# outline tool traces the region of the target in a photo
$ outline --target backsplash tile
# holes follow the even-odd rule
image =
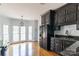
[[[65,33],[67,29],[69,33],[69,35],[74,36],[79,36],[79,30],[76,30],[76,24],[71,25],[61,26],[61,29],[56,31],[55,30],[55,34],[60,35],[68,35]]]

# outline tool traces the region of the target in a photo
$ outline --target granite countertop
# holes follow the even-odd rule
[[[55,39],[62,40],[73,41],[79,41],[74,39],[75,38],[71,38],[59,37],[61,38],[55,37]]]
[[[72,41],[70,40],[75,41],[79,41],[79,36],[70,36],[60,35],[56,35],[55,38],[62,39],[63,40],[67,40]]]

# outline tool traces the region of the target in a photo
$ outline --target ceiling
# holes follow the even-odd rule
[[[64,5],[66,3],[42,3],[44,4],[38,3],[4,3],[0,4],[0,15],[7,16],[7,17],[20,19],[22,15],[23,16],[25,17],[22,17],[26,20],[36,20],[40,19],[40,15],[41,15],[46,12],[46,11],[50,9],[54,10]]]

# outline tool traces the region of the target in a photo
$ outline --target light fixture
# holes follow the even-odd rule
[[[22,15],[21,18],[20,26],[24,26],[23,17]]]

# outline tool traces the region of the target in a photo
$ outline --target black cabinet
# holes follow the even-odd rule
[[[50,25],[54,25],[55,13],[55,11],[49,10],[49,11],[42,15],[41,18],[41,24],[44,25],[49,24]]]
[[[55,14],[55,18],[54,25],[57,26],[58,26],[58,17],[57,10]]]
[[[67,25],[76,24],[77,22],[77,4],[75,3],[71,3],[67,4],[61,7],[56,10],[55,19],[55,25],[60,26]]]
[[[55,40],[55,52],[61,52],[63,49],[63,43],[62,42],[64,41],[60,40]]]
[[[51,50],[51,51],[55,51],[55,39],[53,38],[51,38],[51,48],[50,46]]]
[[[61,8],[59,9],[58,20],[58,25],[60,26],[64,25],[65,21],[64,23],[65,19],[65,8]]]
[[[60,26],[64,25],[65,21],[65,7],[64,7],[57,9],[55,15],[55,26]]]
[[[65,6],[66,8],[66,14],[68,14],[76,12],[76,8],[77,4],[75,3],[70,3]]]
[[[77,30],[79,30],[79,9],[77,12]]]
[[[76,24],[77,20],[76,19],[76,13],[74,12],[75,13],[67,14],[66,17],[66,24],[64,25],[67,25]]]
[[[76,42],[76,41],[71,40],[62,38],[58,38],[54,37],[56,38],[51,38],[51,51],[53,51],[59,53],[59,54],[64,51]]]
[[[60,52],[63,50],[63,41],[62,40],[58,40],[54,38],[52,38],[51,41],[51,51]]]
[[[77,4],[73,3],[69,3],[71,4],[67,4],[66,6],[66,10],[65,17],[66,15],[65,24],[66,22],[65,26],[66,25],[76,24],[77,21],[76,16],[77,8]]]
[[[79,4],[77,4],[77,30],[79,30]]]

